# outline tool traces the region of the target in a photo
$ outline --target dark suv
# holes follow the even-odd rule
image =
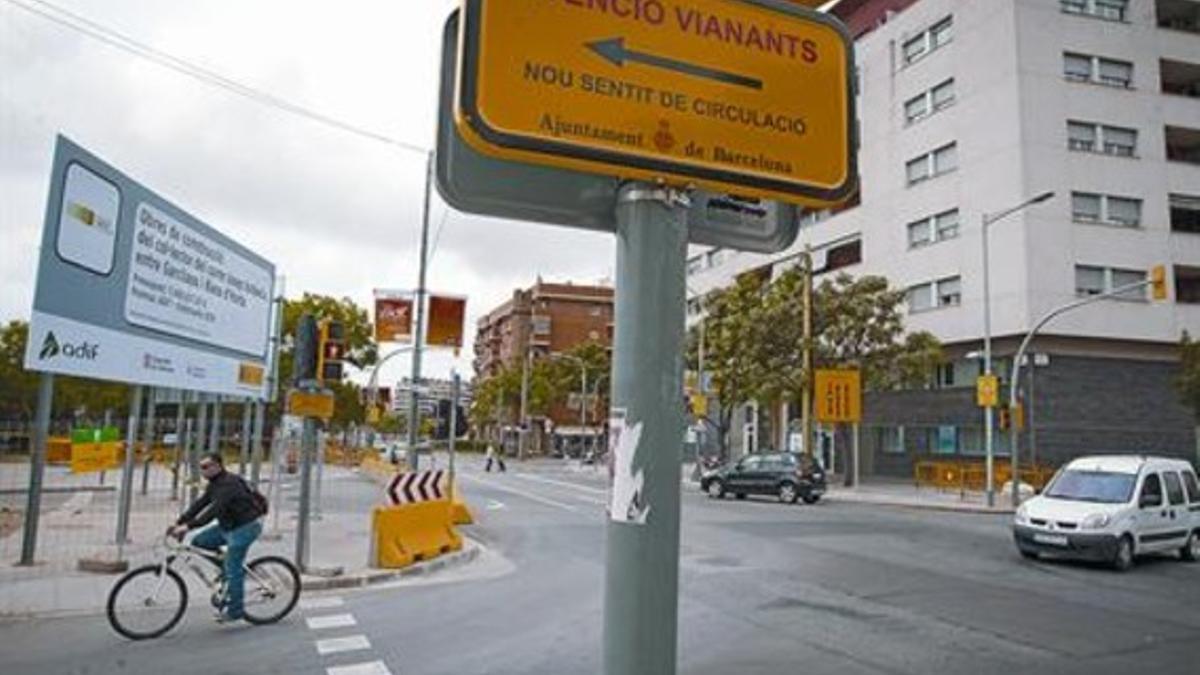
[[[775,495],[782,503],[795,503],[799,498],[808,504],[814,504],[826,491],[826,482],[824,470],[815,462],[810,462],[800,453],[771,453],[744,456],[739,460],[705,472],[701,475],[700,486],[710,497],[719,499],[730,493],[743,500],[747,494]]]

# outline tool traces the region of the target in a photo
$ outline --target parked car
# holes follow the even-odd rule
[[[1177,552],[1184,561],[1200,560],[1200,485],[1193,467],[1186,461],[1153,457],[1124,455],[1084,457],[1074,460],[1060,470],[1040,495],[1026,501],[1015,513],[1013,527],[1014,543],[1023,556],[1033,559],[1043,556],[1103,561],[1122,571],[1132,568],[1136,556],[1150,553]]]
[[[807,504],[815,504],[826,491],[825,471],[815,462],[810,463],[799,453],[769,453],[748,455],[736,461],[702,472],[699,486],[712,498],[719,499],[730,493],[743,500],[748,494],[774,495],[783,503],[794,503],[800,498]]]

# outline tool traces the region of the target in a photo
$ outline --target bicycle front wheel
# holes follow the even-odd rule
[[[269,624],[279,621],[292,611],[298,601],[301,587],[299,572],[289,560],[276,556],[266,556],[254,560],[248,564],[245,579],[245,619],[252,624]]]
[[[159,637],[177,624],[185,612],[188,601],[187,587],[175,570],[158,565],[148,565],[130,571],[119,580],[109,594],[106,611],[111,626],[120,634],[132,640],[143,640]]]

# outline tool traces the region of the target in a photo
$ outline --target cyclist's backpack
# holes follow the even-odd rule
[[[266,516],[269,510],[269,500],[258,490],[252,486],[245,480],[241,479],[243,485],[250,494],[253,502],[261,517]]]

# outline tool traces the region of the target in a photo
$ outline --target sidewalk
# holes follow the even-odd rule
[[[858,503],[884,506],[984,514],[1011,514],[1014,510],[1011,506],[1011,497],[1007,494],[996,494],[994,507],[987,506],[985,493],[968,491],[964,495],[957,491],[941,491],[935,488],[915,488],[911,482],[864,483],[856,488],[831,485],[825,499],[835,503]]]
[[[828,491],[823,499],[828,502],[870,504],[883,506],[983,514],[1012,514],[1011,496],[997,491],[995,499],[996,506],[987,507],[985,493],[970,491],[964,493],[934,488],[918,488],[910,481],[894,479],[870,479],[857,488],[842,486],[843,476],[831,476]],[[684,483],[695,485],[693,479],[693,464],[685,463],[682,470],[682,479]]]
[[[0,563],[0,618],[103,613],[108,592],[120,575],[78,571],[79,559],[117,560],[118,548],[114,543],[116,494],[79,493],[60,506],[43,512],[38,543],[37,562],[33,567],[14,566],[15,556],[8,555]],[[480,545],[464,537],[464,550],[401,570],[368,569],[371,506],[382,494],[374,481],[356,469],[326,466],[323,487],[325,509],[310,525],[309,574],[302,576],[304,590],[355,587],[433,572],[473,560],[480,554]],[[155,561],[155,548],[180,505],[170,500],[167,490],[156,499],[152,488],[150,498],[136,495],[129,525],[130,542],[120,552],[130,569]],[[290,476],[271,499],[271,512],[264,520],[264,534],[251,548],[250,558],[273,554],[294,559],[298,484]],[[198,605],[208,594],[191,573],[183,574]],[[8,553],[14,541],[19,549],[20,529],[4,538],[3,547]],[[164,484],[159,475],[153,485]]]

